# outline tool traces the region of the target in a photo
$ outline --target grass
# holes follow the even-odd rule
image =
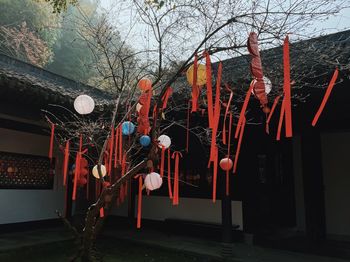
[[[207,258],[199,257],[171,250],[170,251],[156,247],[146,246],[129,242],[117,241],[118,240],[103,239],[98,244],[98,249],[101,253],[104,262],[124,262],[128,261],[135,262],[156,262],[158,261],[175,262],[212,261],[214,261]],[[66,241],[57,243],[31,247],[32,248],[22,248],[4,253],[0,253],[0,262],[21,262],[25,261],[36,262],[60,262],[69,261],[76,251],[75,246],[72,241]]]

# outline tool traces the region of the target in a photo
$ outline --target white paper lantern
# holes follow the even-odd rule
[[[92,170],[92,173],[95,178],[99,179],[98,167],[99,166],[95,165]],[[102,177],[105,177],[107,173],[106,167],[103,165],[101,165],[101,169]]]
[[[95,105],[94,101],[90,96],[86,95],[79,95],[74,101],[74,107],[77,112],[82,115],[89,114],[94,110]]]
[[[161,148],[165,148],[165,149],[170,147],[171,143],[171,140],[169,136],[165,135],[161,135],[161,137],[160,135],[158,139],[159,143],[158,141],[158,146]]]
[[[146,188],[146,189],[151,190],[149,191],[155,190],[160,188],[162,184],[162,180],[161,176],[157,173],[156,172],[152,172],[148,174],[147,174],[144,180],[144,184]]]
[[[143,106],[139,103],[137,103],[136,107],[136,111],[139,112],[140,112],[140,111],[142,107]]]
[[[265,93],[268,94],[270,93],[272,89],[272,85],[271,81],[268,77],[264,76],[263,75],[263,79],[265,87]],[[252,94],[254,95],[254,87],[252,90]],[[256,81],[257,80],[253,80],[254,85]]]

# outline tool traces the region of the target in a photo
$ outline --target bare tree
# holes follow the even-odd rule
[[[171,85],[177,93],[184,96],[188,94],[188,86],[181,80],[184,72],[192,65],[196,54],[201,62],[204,51],[211,55],[214,61],[247,53],[247,37],[251,31],[257,32],[261,49],[280,45],[287,34],[291,33],[299,38],[306,38],[308,26],[331,15],[337,14],[342,8],[346,7],[346,1],[329,1],[321,0],[309,1],[295,0],[291,1],[265,0],[248,2],[244,0],[224,0],[206,1],[202,0],[154,1],[133,0],[128,2],[128,7],[135,11],[132,16],[134,19],[125,33],[119,34],[111,25],[111,20],[106,14],[98,23],[84,19],[80,20],[84,29],[82,35],[94,54],[97,69],[106,87],[116,93],[110,116],[103,115],[96,120],[86,118],[82,119],[73,113],[65,114],[61,117],[47,112],[47,118],[62,130],[58,132],[60,143],[70,139],[75,143],[82,134],[86,148],[93,143],[100,177],[99,182],[104,186],[95,203],[90,206],[87,212],[84,229],[81,236],[82,246],[75,259],[81,258],[85,261],[94,261],[93,249],[96,238],[119,193],[121,186],[141,172],[148,172],[158,164],[160,150],[156,141],[160,134],[172,125],[185,126],[186,119],[177,123],[163,119],[168,109],[163,109],[164,96]],[[152,104],[154,111],[150,118],[151,126],[150,133],[152,144],[147,155],[139,155],[140,147],[137,142],[138,136],[132,136],[123,142],[123,151],[127,160],[127,171],[109,184],[106,184],[101,172],[101,166],[114,130],[128,119],[136,119],[135,110],[138,100],[134,96],[138,94],[137,83],[145,75],[153,80],[153,95]],[[223,82],[222,87],[235,92],[234,102],[228,110],[237,118],[239,114],[238,105],[243,101],[246,91],[246,84],[233,86],[227,85]],[[282,94],[281,79],[278,72],[281,68],[265,67],[266,71],[275,88],[271,95],[270,100]],[[132,31],[137,25],[145,29],[146,39],[144,49],[140,46],[131,48]],[[201,126],[192,128],[204,144],[210,140],[211,131],[208,127]],[[341,62],[328,54],[322,60],[314,61],[311,66],[321,63],[334,66],[341,66]],[[173,100],[172,110],[185,111],[187,107],[187,102]],[[122,174],[122,167],[119,163],[114,172]],[[248,80],[250,76],[248,68],[242,68],[245,72]],[[227,101],[226,93],[219,102]],[[102,207],[105,211],[104,216],[99,215]],[[176,69],[170,67],[176,63]],[[314,47],[307,47],[307,51]],[[304,63],[305,67],[311,64]]]

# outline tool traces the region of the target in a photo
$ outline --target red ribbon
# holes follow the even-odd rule
[[[276,97],[272,106],[271,111],[270,111],[266,121],[266,127],[265,129],[267,134],[269,134],[269,124],[273,114],[278,103],[281,97],[281,95],[280,95]]]
[[[213,107],[212,88],[212,75],[211,62],[209,54],[206,50],[204,53],[204,54],[206,61],[206,77],[207,95],[208,109],[208,113],[209,127],[212,128],[213,122],[213,118],[214,112]]]
[[[160,176],[163,177],[164,173],[164,166],[165,150],[166,149],[163,145],[161,151],[161,157],[160,172]]]
[[[240,152],[242,140],[244,132],[246,121],[245,116],[242,121],[243,121],[242,124],[239,136],[239,138],[237,146],[236,153],[234,161],[233,173],[236,173],[237,165]]]
[[[239,119],[237,125],[235,134],[235,138],[237,139],[242,125],[243,121],[245,121],[245,114],[248,104],[252,91],[254,85],[254,81],[253,80],[246,94],[246,95],[240,114]]]
[[[101,219],[102,218],[104,217],[104,209],[102,206],[99,211]]]
[[[51,161],[53,157],[54,138],[55,128],[55,124],[51,123],[51,133],[50,140],[49,151],[48,156]]]
[[[174,90],[170,87],[169,86],[166,90],[166,91],[162,98],[163,103],[162,107],[163,111],[167,106],[167,103],[169,98],[173,91]]]
[[[119,133],[119,128],[118,126],[115,130],[115,143],[114,148],[115,146],[114,159],[114,168],[117,168],[118,151],[118,147]]]
[[[232,115],[230,112],[229,117],[229,124],[228,139],[227,158],[231,157],[230,156],[231,140],[232,121]],[[229,169],[227,169],[226,172],[226,195],[229,196],[229,184],[230,186],[229,177]]]
[[[189,132],[190,116],[190,100],[188,103],[187,117],[186,130],[186,151],[188,154],[189,148]]]
[[[143,187],[142,175],[139,176],[139,182],[138,195],[138,199],[137,216],[137,227],[138,229],[141,228],[141,216],[142,200],[142,185]]]
[[[278,126],[277,134],[276,139],[278,142],[280,139],[281,131],[283,122],[283,118],[285,113],[285,99],[283,99],[282,102],[281,106],[280,115]]]
[[[63,185],[66,186],[67,184],[67,177],[69,161],[69,150],[70,144],[68,139],[66,142],[64,154],[64,158],[63,171]]]
[[[321,114],[326,104],[334,86],[338,76],[338,69],[336,68],[333,75],[331,80],[328,86],[325,94],[322,101],[320,106],[312,122],[312,126],[314,126],[316,125]]]
[[[173,200],[173,205],[178,205],[179,203],[179,160],[180,156],[182,159],[182,155],[181,152],[175,151],[174,151],[172,155],[172,159],[176,158],[175,159],[175,163],[174,176],[174,188],[173,193],[174,191]]]
[[[82,153],[82,135],[80,135],[79,144],[79,151],[77,153],[76,158],[75,169],[74,182],[73,189],[72,200],[75,201],[76,199],[77,184],[80,177],[80,168]]]
[[[192,92],[192,107],[191,112],[196,112],[198,109],[198,102],[199,92],[199,88],[197,84],[197,79],[198,61],[198,57],[196,53],[194,60],[193,69],[193,75]]]
[[[230,92],[230,96],[228,102],[226,106],[226,108],[223,124],[223,130],[222,134],[223,144],[226,145],[226,121],[227,115],[229,110],[233,95],[233,92]]]
[[[114,138],[114,127],[111,127],[111,135],[109,141],[109,159],[108,172],[110,179],[111,182],[111,176],[112,164],[113,154]]]
[[[291,95],[290,74],[290,64],[289,43],[289,39],[288,35],[287,35],[284,41],[283,52],[284,72],[284,86],[285,114],[285,127],[286,137],[292,137],[292,121],[291,100]]]
[[[119,144],[119,161],[120,165],[122,162],[123,151],[122,153],[123,146],[123,140],[122,131],[122,127],[120,124],[119,130],[120,128],[119,133],[119,142],[118,140]]]
[[[170,148],[168,148],[167,153],[167,157],[168,163],[167,161],[168,177],[167,175],[168,181],[168,186],[169,198],[172,199],[173,197],[171,185],[171,163]]]

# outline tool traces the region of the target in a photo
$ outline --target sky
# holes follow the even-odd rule
[[[132,44],[134,49],[142,50],[149,49],[150,45],[152,46],[152,42],[147,37],[147,30],[145,26],[142,26],[142,24],[135,21],[135,10],[133,10],[127,5],[131,1],[121,0],[100,0],[101,5],[107,12],[113,10],[114,15],[111,16],[111,20],[117,24],[118,24],[122,35],[126,36]],[[340,31],[346,30],[350,30],[350,7],[342,10],[338,15],[329,17],[326,21],[321,22],[317,21],[306,31],[309,31],[311,35],[327,34],[334,33]],[[350,0],[348,0],[350,6]]]

